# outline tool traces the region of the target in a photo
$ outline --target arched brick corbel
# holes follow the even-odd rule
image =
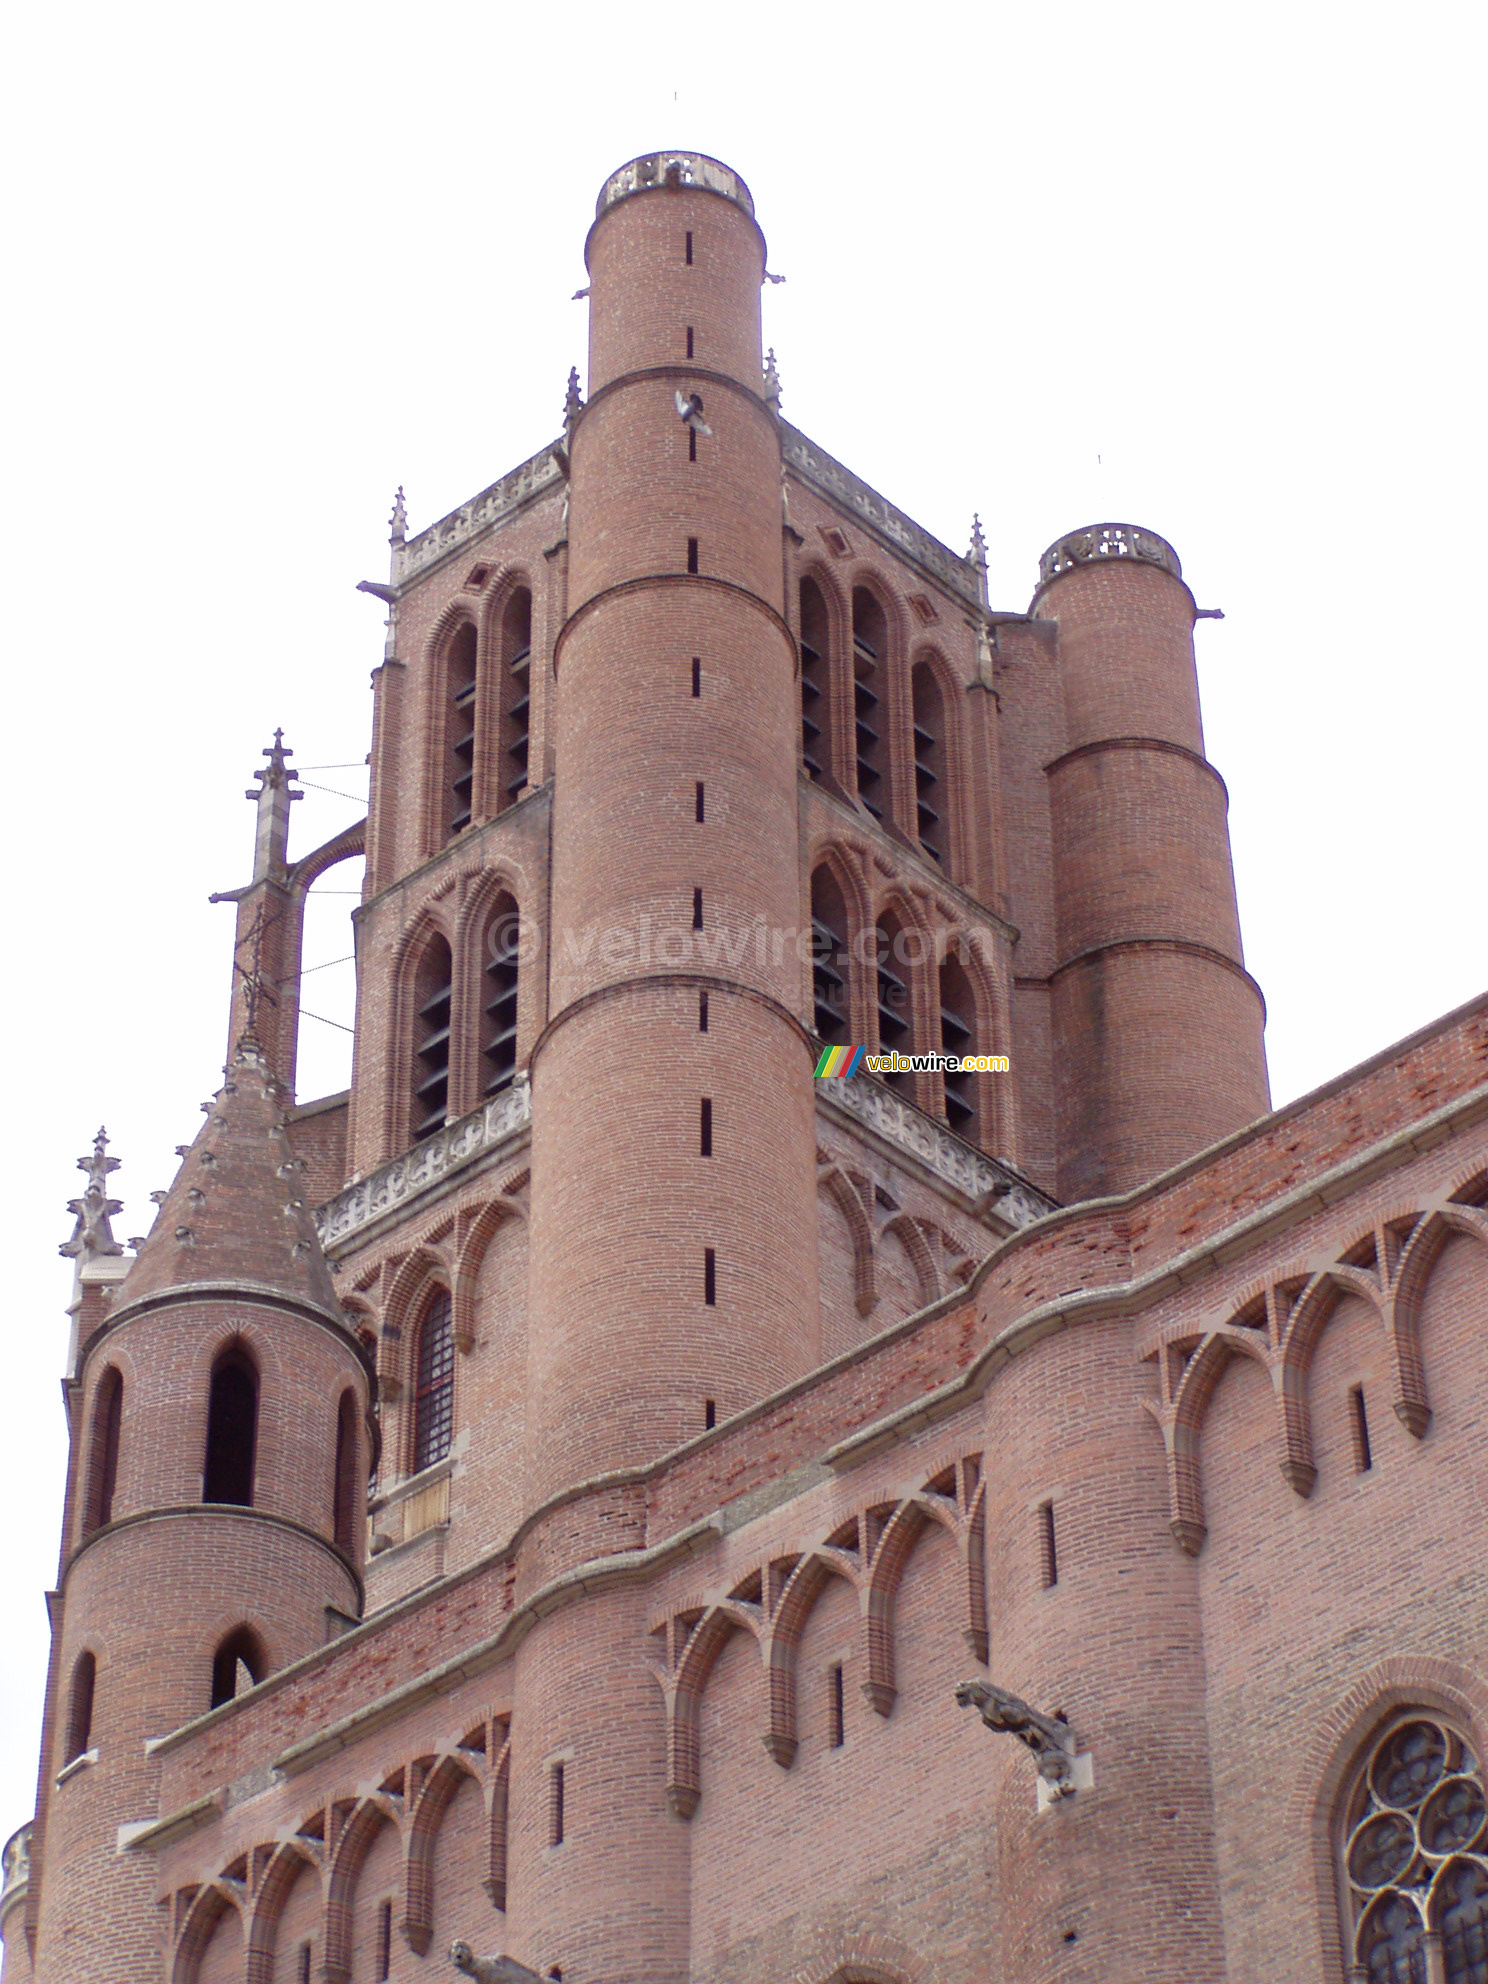
[[[298,1836],[279,1845],[273,1852],[256,1890],[248,1934],[246,1984],[274,1984],[275,1944],[280,1918],[291,1887],[305,1866],[320,1868],[324,1858],[321,1842]]]
[[[720,1652],[734,1631],[741,1629],[758,1637],[758,1626],[752,1608],[729,1603],[710,1606],[689,1633],[673,1675],[662,1678],[667,1710],[667,1798],[670,1809],[686,1820],[691,1818],[699,1802],[701,1788],[699,1710],[706,1683]]]
[[[818,1191],[825,1191],[843,1214],[853,1245],[854,1267],[854,1300],[858,1315],[866,1317],[877,1304],[872,1231],[860,1197],[839,1166],[831,1164],[818,1171]]]
[[[508,1731],[503,1736],[490,1776],[489,1797],[488,1870],[481,1884],[494,1907],[504,1913],[507,1905],[508,1827],[511,1743]],[[492,1740],[501,1726],[494,1725]]]
[[[1450,1200],[1435,1209],[1415,1228],[1401,1255],[1386,1316],[1391,1351],[1395,1414],[1415,1438],[1423,1438],[1430,1425],[1431,1412],[1419,1339],[1419,1311],[1428,1280],[1444,1247],[1453,1235],[1469,1236],[1488,1246],[1488,1215],[1478,1208]]]
[[[401,1803],[380,1792],[359,1800],[337,1839],[327,1892],[323,1984],[350,1984],[354,1933],[352,1902],[360,1872],[377,1831],[387,1822],[401,1835]]]
[[[405,1873],[404,1910],[399,1926],[405,1942],[419,1957],[427,1954],[432,1940],[434,1912],[434,1852],[443,1815],[463,1780],[482,1783],[478,1759],[459,1749],[444,1754],[430,1771],[417,1797],[409,1827]]]
[[[171,1971],[172,1984],[195,1984],[201,1960],[224,1914],[230,1911],[236,1915],[241,1929],[243,1910],[241,1894],[242,1883],[219,1878],[204,1885],[195,1896],[178,1939]]]
[[[1319,1271],[1305,1287],[1287,1319],[1282,1335],[1277,1380],[1282,1417],[1284,1450],[1281,1473],[1296,1493],[1305,1498],[1315,1486],[1317,1471],[1313,1455],[1310,1409],[1306,1392],[1308,1373],[1316,1343],[1328,1318],[1345,1295],[1356,1295],[1383,1317],[1383,1296],[1377,1277],[1363,1269],[1339,1263]]]
[[[798,1747],[796,1656],[804,1623],[830,1577],[841,1577],[856,1593],[861,1593],[862,1579],[857,1560],[844,1550],[823,1545],[802,1558],[787,1580],[768,1630],[765,1647],[768,1688],[768,1726],[762,1740],[769,1755],[783,1768],[790,1768]]]

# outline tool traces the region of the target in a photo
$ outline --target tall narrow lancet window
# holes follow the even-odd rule
[[[476,738],[477,677],[477,630],[471,622],[462,622],[451,638],[446,657],[446,689],[448,700],[446,719],[446,816],[448,835],[452,836],[471,824]]]
[[[123,1381],[117,1367],[111,1365],[105,1371],[95,1391],[84,1533],[89,1534],[111,1521],[117,1479],[122,1411]]]
[[[447,1119],[452,991],[452,960],[449,944],[438,934],[428,940],[415,976],[414,997],[414,1054],[411,1129],[415,1142],[441,1128]]]
[[[358,1418],[354,1392],[348,1388],[342,1392],[338,1408],[333,1493],[333,1535],[337,1546],[348,1556],[355,1556],[356,1526],[361,1514],[358,1478]]]
[[[934,669],[923,661],[914,668],[912,676],[912,712],[916,805],[916,828],[922,850],[943,867],[948,868],[948,790],[946,774],[945,723],[942,696]]]
[[[489,1097],[512,1084],[516,1060],[520,919],[515,901],[505,893],[497,899],[487,925],[484,947],[481,1007],[481,1068],[483,1097]]]
[[[905,932],[891,912],[880,919],[876,932],[876,994],[879,1043],[881,1051],[911,1052],[912,1016],[911,973],[914,938]],[[910,1076],[905,1074],[890,1074],[883,1077],[892,1086],[904,1092],[911,1090]]]
[[[426,1308],[417,1337],[413,1468],[416,1473],[445,1458],[450,1448],[453,1422],[454,1356],[451,1297],[446,1290],[436,1290]]]
[[[882,819],[887,805],[886,791],[887,764],[884,749],[884,694],[887,630],[884,612],[872,593],[863,587],[855,588],[852,601],[855,740],[858,796],[875,818]]]
[[[72,1763],[91,1747],[91,1740],[96,1674],[95,1656],[90,1650],[79,1655],[73,1669],[68,1701],[64,1764]]]
[[[829,624],[825,601],[816,583],[808,577],[800,583],[802,735],[802,760],[809,778],[815,782],[832,774]]]
[[[498,787],[493,810],[500,811],[514,802],[529,779],[530,681],[532,598],[524,587],[513,593],[502,614],[499,645],[501,680],[500,686],[501,708]]]
[[[848,920],[841,890],[833,871],[824,865],[813,874],[811,900],[814,1028],[819,1038],[829,1045],[848,1041],[850,1030]]]
[[[1345,1951],[1346,1975],[1365,1984],[1481,1984],[1488,1975],[1488,1805],[1482,1764],[1456,1727],[1427,1710],[1394,1717],[1361,1756],[1344,1803],[1340,1859],[1344,1909],[1352,1946]],[[1439,1938],[1437,1962],[1433,1963],[1427,1936]]]
[[[964,1055],[979,1052],[975,1039],[975,1003],[971,985],[961,961],[948,954],[939,970],[939,1002],[942,1051],[948,1055]],[[983,1143],[978,1107],[978,1077],[973,1073],[946,1073],[944,1079],[946,1118],[950,1128],[972,1143]]]
[[[246,1352],[236,1344],[221,1354],[213,1368],[209,1389],[207,1439],[203,1484],[203,1502],[245,1506],[253,1505],[259,1385],[258,1374]]]

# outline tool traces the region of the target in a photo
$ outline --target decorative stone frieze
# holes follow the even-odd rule
[[[970,1202],[986,1202],[1009,1227],[1026,1227],[1056,1209],[1056,1204],[1007,1166],[974,1149],[913,1104],[884,1087],[856,1076],[850,1079],[826,1077],[816,1081],[818,1105],[860,1124],[958,1190]]]
[[[370,1174],[315,1210],[314,1216],[324,1251],[333,1256],[367,1227],[416,1198],[436,1184],[525,1131],[531,1122],[531,1086],[520,1082]]]
[[[395,586],[401,587],[538,496],[562,483],[564,476],[555,451],[561,444],[556,440],[463,505],[405,543],[393,537],[392,579]]]
[[[782,421],[780,429],[783,458],[802,480],[851,512],[867,529],[973,608],[981,610],[980,573],[968,560],[956,554],[789,423]]]

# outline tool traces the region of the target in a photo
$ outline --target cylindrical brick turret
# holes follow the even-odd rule
[[[37,1975],[155,1984],[161,1976],[155,1869],[148,1851],[129,1851],[127,1831],[158,1820],[159,1768],[148,1745],[327,1640],[331,1615],[360,1616],[365,1486],[370,1461],[370,1365],[337,1304],[284,1130],[284,1099],[254,1046],[243,1046],[107,1318],[82,1344],[74,1376],[76,1454],[54,1622],[54,1692],[49,1711],[36,1951]]]
[[[1195,609],[1175,552],[1155,533],[1105,524],[1063,539],[1044,555],[1033,617],[1057,623],[1057,656],[1065,710],[1065,749],[1049,766],[1057,954],[1053,988],[1059,1194],[1068,1201],[1124,1191],[1255,1119],[1269,1108],[1260,989],[1244,970],[1229,845],[1226,788],[1204,755],[1192,637]]]
[[[557,644],[557,738],[553,836],[551,1021],[533,1056],[531,1400],[534,1496],[667,1450],[774,1388],[811,1367],[818,1349],[812,1062],[800,1004],[795,647],[782,613],[780,445],[775,417],[762,396],[760,302],[765,250],[744,183],[713,160],[670,155],[635,162],[607,181],[586,249],[592,288],[589,401],[572,434],[569,618]]]

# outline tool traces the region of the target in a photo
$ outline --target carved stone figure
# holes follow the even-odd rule
[[[955,1692],[959,1705],[978,1707],[985,1725],[996,1732],[1012,1734],[1034,1754],[1039,1774],[1054,1798],[1073,1796],[1076,1789],[1073,1772],[1074,1738],[1064,1719],[1046,1717],[1017,1696],[980,1680],[960,1683]]]
[[[79,1269],[89,1261],[100,1256],[118,1256],[124,1251],[111,1233],[110,1218],[122,1209],[122,1202],[107,1196],[108,1175],[119,1168],[119,1160],[107,1155],[107,1133],[101,1127],[95,1138],[92,1155],[79,1158],[78,1167],[88,1175],[88,1185],[82,1197],[68,1202],[68,1209],[75,1217],[75,1228],[68,1241],[59,1246],[59,1254],[77,1261]]]
[[[458,1939],[452,1944],[449,1954],[450,1961],[457,1970],[477,1980],[477,1984],[541,1984],[540,1975],[505,1955],[476,1958],[470,1944]]]

